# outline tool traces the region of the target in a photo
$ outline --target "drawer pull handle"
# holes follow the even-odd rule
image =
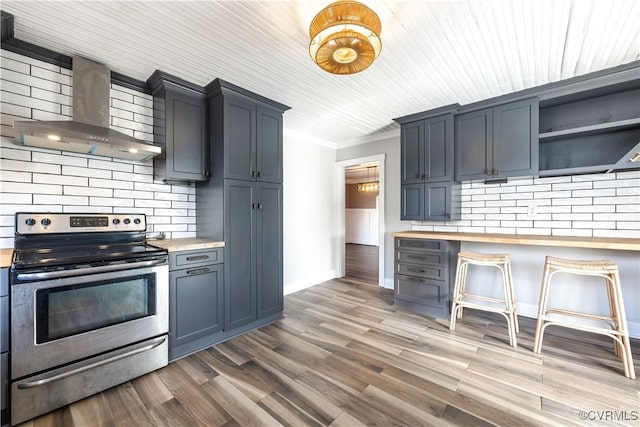
[[[187,275],[195,275],[202,274],[206,273],[210,271],[210,269],[205,267],[206,268],[202,268],[191,270],[186,271]]]
[[[187,257],[186,260],[188,261],[192,261],[205,260],[209,259],[209,256],[207,255],[198,255],[200,256],[195,256]]]
[[[408,271],[418,273],[425,273],[425,270],[421,269],[413,268],[409,268]]]
[[[423,280],[418,278],[411,277],[407,277],[407,280],[415,282],[423,283]]]
[[[425,261],[426,261],[426,257],[424,256],[417,256],[411,255],[407,257],[410,259]]]
[[[423,247],[426,246],[422,243],[409,243],[406,245],[413,247]]]

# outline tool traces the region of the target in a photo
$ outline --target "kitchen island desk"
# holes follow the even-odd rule
[[[434,241],[462,242],[459,249],[487,253],[509,253],[511,257],[515,298],[518,314],[527,317],[536,318],[539,298],[540,286],[545,259],[548,255],[563,258],[585,260],[609,259],[619,266],[620,276],[629,332],[631,337],[640,338],[640,313],[637,308],[640,304],[640,239],[634,238],[574,237],[556,236],[450,232],[411,231],[393,233],[396,239],[410,239]],[[601,294],[601,282],[589,277],[567,277],[561,289],[557,289],[554,295],[557,300],[552,304],[567,304],[571,310],[607,314],[609,309],[606,299],[598,298]],[[468,283],[483,294],[498,297],[500,289],[489,289],[493,283],[500,283],[497,277],[488,272],[470,270]],[[453,290],[453,279],[448,287]]]

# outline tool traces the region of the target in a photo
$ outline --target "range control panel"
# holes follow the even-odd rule
[[[16,233],[21,235],[30,234],[71,233],[141,231],[146,231],[146,214],[104,214],[82,213],[78,214],[56,213],[29,213],[21,212],[15,214],[15,227]]]

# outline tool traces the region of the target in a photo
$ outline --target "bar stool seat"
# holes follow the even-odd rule
[[[534,353],[541,353],[544,331],[549,326],[559,326],[604,335],[614,339],[614,354],[622,358],[625,374],[628,378],[635,379],[635,373],[633,364],[626,317],[622,297],[619,275],[618,266],[609,260],[573,260],[546,256],[543,277],[541,287],[537,321],[534,342]],[[551,280],[554,275],[560,272],[577,275],[603,277],[605,281],[609,305],[609,316],[599,315],[558,308],[548,307],[548,302]]]
[[[510,345],[517,347],[516,335],[519,331],[513,288],[510,258],[509,254],[489,254],[470,251],[461,251],[458,255],[457,266],[451,314],[450,330],[455,330],[456,320],[461,318],[465,307],[497,313],[506,318],[508,327]],[[467,272],[469,264],[473,265],[494,267],[500,270],[503,282],[504,299],[469,293],[466,290]]]

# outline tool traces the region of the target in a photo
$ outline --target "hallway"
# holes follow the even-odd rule
[[[345,277],[378,285],[379,272],[378,267],[379,247],[377,246],[354,244],[346,243],[345,258],[346,264]]]

